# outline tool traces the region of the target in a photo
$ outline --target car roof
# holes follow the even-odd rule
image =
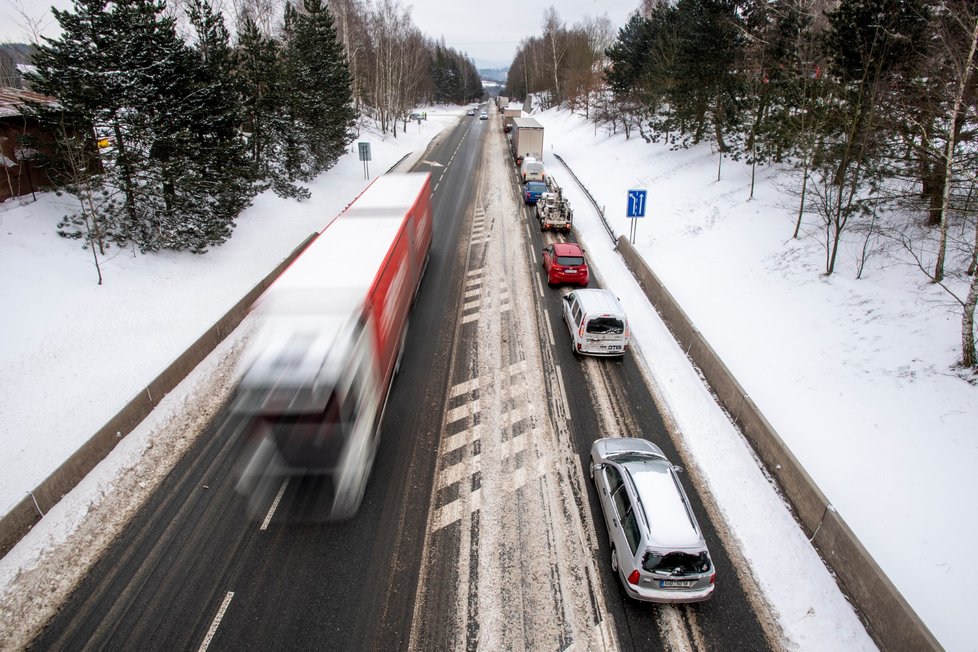
[[[628,471],[641,502],[650,528],[649,542],[652,546],[667,548],[689,548],[703,545],[703,541],[681,492],[670,463],[663,459],[649,457],[644,459],[633,458],[620,464]]]
[[[562,243],[553,243],[554,250],[557,255],[583,255],[583,251],[577,243],[564,242]]]
[[[573,294],[577,296],[579,303],[585,311],[592,313],[612,313],[620,315],[624,315],[624,310],[615,294],[609,290],[601,288],[588,288],[582,289],[574,290]]]

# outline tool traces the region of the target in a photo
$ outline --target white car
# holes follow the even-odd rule
[[[711,599],[715,586],[715,570],[703,536],[678,477],[679,468],[668,461],[660,448],[642,438],[603,438],[594,442],[591,449],[590,471],[608,530],[611,547],[611,565],[628,595],[636,600],[660,603],[690,603]]]

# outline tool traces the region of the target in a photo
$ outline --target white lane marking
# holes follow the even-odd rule
[[[289,480],[287,477],[283,482],[267,514],[260,528],[260,531],[265,531],[270,523],[272,518],[283,495]]]
[[[475,473],[481,469],[481,455],[476,455],[472,457],[452,466],[444,468],[440,473],[437,485],[439,489],[449,486],[470,477]]]
[[[480,313],[476,312],[465,316],[464,315],[461,321],[463,325],[469,323],[476,321],[480,318]]]
[[[468,271],[466,275],[471,277],[480,276],[481,276],[483,272],[483,268],[479,268],[477,269],[472,269]]]
[[[477,300],[465,302],[463,305],[463,311],[467,311],[481,307],[481,299],[475,299]]]
[[[479,387],[479,378],[474,378],[455,385],[450,390],[450,397],[453,398],[475,390]]]
[[[552,329],[549,318],[545,318],[544,322],[548,336],[549,343],[551,347],[555,346],[555,341]]]
[[[563,404],[564,412],[566,416],[566,420],[569,421],[572,419],[569,409],[569,405],[562,377],[561,369],[559,365],[555,365],[556,374],[561,397]]]
[[[463,498],[454,501],[446,505],[439,509],[433,520],[432,532],[437,531],[460,520],[464,516],[466,512],[472,513],[478,510],[481,505],[481,489],[476,489]]]
[[[482,429],[482,424],[478,425],[442,439],[441,454],[449,454],[463,446],[469,445],[473,442],[481,437]]]
[[[228,592],[225,597],[218,612],[215,617],[207,633],[197,652],[206,652],[217,630],[234,595],[234,592]]]
[[[447,412],[445,419],[445,423],[453,423],[465,417],[471,416],[480,411],[480,404],[478,399],[475,399],[460,406],[452,409]]]
[[[480,289],[475,289],[466,291],[462,299],[468,299],[476,297],[480,297],[482,292],[480,287]]]

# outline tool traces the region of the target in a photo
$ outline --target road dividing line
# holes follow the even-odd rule
[[[543,321],[545,325],[548,336],[548,340],[551,347],[555,346],[555,341],[552,329],[552,327],[548,318],[545,318]]]
[[[260,531],[265,531],[270,523],[272,518],[283,495],[289,480],[287,477],[283,482],[264,520],[260,528]]]
[[[225,597],[218,612],[215,617],[207,633],[197,652],[206,652],[217,630],[234,595],[234,592],[228,592]]]
[[[563,382],[561,369],[559,365],[555,365],[556,376],[560,393],[561,399],[563,403],[564,412],[567,421],[571,421],[571,415],[569,409],[569,403],[565,389],[564,382]]]

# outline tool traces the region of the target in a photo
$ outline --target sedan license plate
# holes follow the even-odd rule
[[[659,584],[660,588],[691,588],[694,583],[693,581],[667,580],[660,580]]]

